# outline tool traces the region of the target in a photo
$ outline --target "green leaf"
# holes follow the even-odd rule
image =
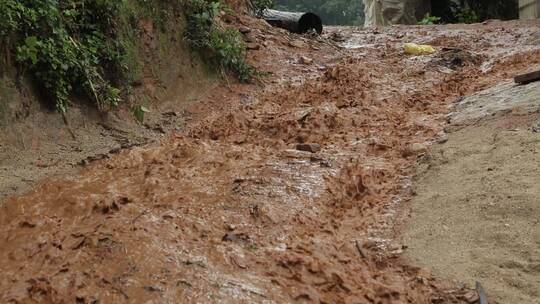
[[[140,105],[141,106],[137,106],[133,111],[133,114],[136,120],[142,123],[144,120],[145,113],[151,112],[150,111],[147,107]]]

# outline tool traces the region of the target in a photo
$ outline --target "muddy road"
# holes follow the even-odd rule
[[[188,109],[194,118],[184,131],[174,133],[158,144],[131,149],[82,169],[77,175],[45,181],[25,195],[6,199],[0,210],[0,302],[5,303],[440,303],[475,303],[475,293],[465,287],[442,282],[402,258],[404,246],[398,241],[404,216],[409,207],[412,168],[419,157],[428,153],[431,143],[446,139],[444,129],[451,104],[463,96],[490,87],[540,63],[540,24],[536,22],[495,22],[465,26],[393,27],[382,29],[329,28],[324,39],[311,39],[290,35],[257,21],[245,19],[259,48],[250,53],[251,60],[261,69],[272,73],[256,85],[231,84],[217,88]],[[402,54],[404,42],[430,43],[439,50],[434,55],[413,57]]]

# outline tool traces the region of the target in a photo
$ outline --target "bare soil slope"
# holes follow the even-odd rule
[[[482,282],[490,294],[492,302],[496,300],[500,303],[540,303],[540,176],[540,134],[533,130],[540,129],[540,82],[522,86],[507,84],[499,86],[462,101],[452,116],[452,123],[461,125],[462,129],[450,135],[447,143],[436,147],[419,167],[414,182],[416,195],[412,202],[411,218],[407,226],[404,241],[409,247],[407,255],[416,264],[433,269],[436,275],[472,285],[476,281]]]

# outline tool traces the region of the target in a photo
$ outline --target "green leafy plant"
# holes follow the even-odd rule
[[[457,18],[466,23],[473,23],[482,21],[488,19],[497,19],[510,20],[519,18],[519,2],[516,0],[464,0],[463,3],[464,10],[458,11]]]
[[[255,244],[249,244],[247,248],[249,250],[253,252],[255,252],[260,248]]]
[[[120,100],[120,90],[114,87],[103,66],[120,66],[122,49],[120,44],[115,42],[115,19],[124,1],[88,0],[1,0],[0,5],[0,14],[5,17],[0,22],[0,40],[4,43],[13,44],[17,62],[35,78],[37,83],[55,103],[57,110],[63,113],[66,111],[68,98],[75,91],[81,92],[96,103],[101,110],[111,106],[116,106]]]
[[[221,5],[219,1],[211,0],[191,0],[186,3],[186,16],[188,24],[187,34],[187,38],[193,48],[203,54],[205,59],[211,63],[209,64],[217,65],[223,72],[228,71],[235,73],[239,80],[243,82],[248,82],[255,76],[256,70],[246,62],[246,46],[239,31],[233,28],[227,28],[215,21],[220,11]]]
[[[272,8],[275,5],[274,0],[250,0],[251,5],[256,14],[260,14],[266,9]]]
[[[463,8],[456,13],[456,18],[457,16],[458,23],[465,23],[469,24],[478,22],[480,20],[479,19],[475,11],[469,8]]]
[[[427,13],[422,20],[418,22],[418,25],[431,25],[436,24],[440,22],[441,18],[436,16],[432,16],[428,13]]]
[[[147,107],[140,105],[133,109],[133,114],[136,120],[141,123],[145,121],[144,120],[145,114],[150,112],[150,111]]]
[[[69,98],[73,96],[83,97],[91,101],[100,109],[104,111],[115,107],[121,102],[122,89],[128,91],[140,74],[138,45],[140,38],[138,30],[140,20],[150,19],[156,27],[164,31],[169,18],[185,19],[187,23],[186,35],[192,47],[200,53],[202,58],[223,71],[231,71],[242,81],[249,81],[255,74],[255,70],[245,61],[246,47],[239,32],[216,21],[220,11],[224,9],[218,0],[17,0],[0,0],[0,51],[4,52],[7,59],[14,57],[21,71],[35,80],[36,85],[53,103],[60,113],[66,113]]]

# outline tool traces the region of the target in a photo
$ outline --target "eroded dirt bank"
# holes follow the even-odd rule
[[[253,20],[253,37],[262,47],[250,55],[261,68],[275,72],[262,87],[233,85],[219,89],[190,109],[196,119],[183,133],[174,134],[158,145],[125,151],[109,160],[87,167],[76,176],[45,182],[30,193],[6,200],[0,212],[0,294],[1,302],[90,303],[276,303],[299,302],[342,303],[474,303],[475,294],[464,288],[442,284],[420,269],[401,261],[402,245],[396,242],[401,215],[408,205],[411,167],[432,141],[443,138],[448,105],[460,97],[490,86],[540,61],[539,23],[496,23],[456,27],[399,27],[362,31],[351,28],[331,28],[328,36],[355,49],[340,50],[325,43],[290,43],[290,38]],[[430,42],[441,50],[433,56],[409,57],[401,53],[402,42]],[[516,45],[525,46],[519,50],[512,49]]]
[[[411,216],[403,240],[408,246],[407,256],[416,264],[433,269],[436,275],[457,281],[471,283],[479,280],[489,292],[492,301],[496,300],[500,303],[540,303],[540,205],[537,200],[540,195],[540,82],[517,87],[512,83],[504,84],[463,100],[451,117],[451,129],[460,129],[450,134],[448,142],[434,148],[430,156],[425,158],[418,168],[414,183],[416,194],[413,198]]]

